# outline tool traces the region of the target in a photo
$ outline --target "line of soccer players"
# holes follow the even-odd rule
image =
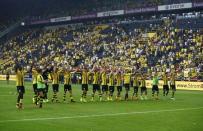
[[[95,94],[98,93],[99,97],[99,101],[112,101],[113,99],[115,88],[117,89],[116,100],[122,100],[121,94],[123,85],[125,90],[125,95],[124,100],[129,100],[129,91],[132,84],[133,88],[133,94],[131,99],[138,100],[138,90],[140,86],[141,92],[140,99],[142,100],[147,99],[146,74],[132,73],[131,70],[123,70],[119,68],[102,68],[95,66],[91,70],[85,67],[78,69],[74,70],[67,66],[66,68],[59,69],[56,67],[45,69],[36,68],[32,68],[33,86],[34,93],[33,102],[41,108],[43,103],[44,102],[48,102],[47,94],[48,92],[48,82],[52,82],[53,96],[51,100],[53,102],[59,102],[58,98],[59,86],[59,76],[62,75],[64,76],[64,90],[63,101],[66,102],[66,95],[68,91],[70,95],[70,101],[75,102],[73,98],[72,92],[71,81],[72,75],[77,74],[81,76],[81,84],[82,92],[80,100],[82,102],[87,102],[86,98],[88,90],[88,85],[91,84],[93,85],[92,92],[91,101],[95,101]],[[17,102],[16,107],[20,109],[24,107],[22,105],[23,95],[25,93],[24,82],[24,76],[25,72],[21,66],[16,69],[16,83],[18,94]],[[155,73],[152,78],[152,99],[158,99],[159,92],[159,88],[158,86],[160,77]],[[169,79],[166,72],[161,76],[164,82],[163,89],[163,96],[167,96],[169,92],[169,85],[168,83]],[[170,86],[172,90],[172,99],[174,99],[174,95],[176,90],[175,83],[175,73],[171,73],[170,78]]]

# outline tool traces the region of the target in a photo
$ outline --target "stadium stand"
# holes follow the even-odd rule
[[[37,63],[40,65],[45,66],[48,64],[62,66],[68,64],[73,67],[77,67],[85,64],[91,67],[96,64],[103,65],[114,65],[126,68],[134,68],[139,71],[143,72],[162,71],[163,69],[168,70],[175,68],[178,74],[180,80],[202,80],[203,64],[203,51],[202,30],[198,29],[202,22],[202,18],[190,18],[173,20],[171,19],[143,20],[133,20],[133,17],[129,17],[124,20],[113,18],[113,20],[105,21],[104,23],[96,24],[98,22],[91,22],[94,24],[71,25],[66,27],[56,28],[49,27],[51,28],[30,29],[17,35],[2,45],[0,45],[1,50],[0,57],[3,61],[1,65],[1,73],[4,74],[9,70],[13,70],[15,63],[19,63],[24,66],[32,66]],[[193,25],[195,27],[187,29],[183,27],[188,27],[187,24]],[[189,77],[184,77],[185,72],[189,72]],[[189,24],[193,22],[196,24]]]
[[[31,28],[21,31],[14,35],[13,35],[0,44],[0,74],[5,74],[9,71],[14,74],[13,68],[17,62],[24,66],[32,66],[38,63],[39,65],[46,66],[46,64],[57,64],[60,66],[68,64],[74,67],[77,67],[85,64],[91,67],[95,64],[106,65],[114,65],[129,68],[133,68],[143,72],[150,72],[155,70],[162,71],[163,69],[170,70],[174,67],[178,73],[180,80],[203,80],[202,74],[203,70],[203,64],[202,60],[203,56],[203,38],[202,34],[203,20],[203,15],[199,12],[192,12],[191,15],[170,14],[164,14],[158,13],[154,16],[148,15],[138,15],[95,20],[59,27]],[[12,10],[10,15],[4,17],[10,22],[1,22],[0,27],[0,31],[5,29],[14,22],[17,15],[18,19],[25,17],[29,14],[29,19],[39,20],[45,18],[49,18],[65,16],[69,15],[74,16],[87,14],[92,12],[96,12],[123,9],[130,9],[144,7],[151,7],[159,5],[163,5],[192,2],[203,2],[199,0],[138,0],[135,2],[132,0],[85,0],[90,4],[86,4],[80,1],[62,1],[56,5],[56,0],[49,0],[48,4],[45,8],[41,3],[41,1],[36,1],[33,3],[25,2],[22,4],[18,4],[14,7],[18,10],[14,13]],[[31,8],[29,12],[24,11],[28,8]]]

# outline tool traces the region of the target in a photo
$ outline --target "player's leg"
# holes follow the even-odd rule
[[[125,96],[125,100],[128,100],[128,97],[129,87],[130,89],[129,84],[125,84],[125,92],[126,90]]]
[[[58,97],[59,88],[59,84],[56,84],[56,88],[55,93],[56,91],[56,97],[55,95],[56,102],[59,102]]]
[[[59,85],[58,84],[54,84],[52,85],[53,89],[53,93],[52,102],[56,101],[57,102],[58,102],[57,95]]]
[[[121,95],[122,87],[121,86],[117,86],[117,100],[121,100]]]
[[[50,101],[48,99],[48,95],[47,97],[49,87],[48,83],[45,83],[45,87],[43,95],[44,95],[44,101],[46,102]]]
[[[54,102],[56,94],[55,93],[55,84],[52,84],[53,95],[52,98],[52,102]]]
[[[33,99],[33,103],[36,103],[38,95],[36,94],[38,94],[37,91],[37,84],[33,84],[33,90],[34,94]]]
[[[171,85],[172,90],[172,94],[171,99],[175,99],[174,96],[175,96],[176,86],[175,85]]]
[[[147,100],[148,99],[147,96],[147,89],[148,88],[144,87],[144,91],[145,95],[144,99]]]
[[[102,101],[102,94],[101,89],[99,84],[98,83],[97,89],[99,96],[99,100]]]
[[[144,91],[144,87],[141,87],[141,94],[140,99],[143,100],[144,99],[143,95]]]
[[[68,85],[64,84],[64,89],[63,100],[65,103],[66,99],[66,95],[68,88],[67,90],[68,86],[67,88]]]
[[[133,88],[134,90],[132,98],[133,100],[134,98],[137,99],[138,97],[138,87],[134,86]]]
[[[115,86],[110,86],[109,89],[109,100],[112,101],[113,99],[114,87]]]
[[[20,88],[21,87],[17,86],[17,91],[18,95],[16,104],[16,108],[19,108],[20,98]]]
[[[152,99],[154,99],[155,91],[155,85],[153,85],[152,88]]]
[[[167,84],[166,89],[166,97],[168,95],[169,91],[169,86]]]
[[[167,95],[166,94],[166,87],[165,86],[167,85],[163,85],[163,96]]]
[[[92,96],[91,101],[94,101],[94,97],[96,92],[96,84],[93,84]]]
[[[88,85],[86,84],[84,84],[83,87],[83,97],[82,102],[87,102],[86,98],[88,89]]]
[[[44,96],[43,91],[44,90],[40,89],[39,94],[39,99],[40,97],[39,104],[39,108],[42,108],[43,100]]]
[[[17,87],[18,95],[16,107],[19,109],[22,109],[23,107],[23,96],[25,92],[25,90],[24,86],[19,86]]]
[[[159,99],[159,88],[157,84],[156,89],[156,99]]]
[[[71,102],[75,102],[73,98],[72,89],[71,85],[68,85],[68,89],[70,100]]]

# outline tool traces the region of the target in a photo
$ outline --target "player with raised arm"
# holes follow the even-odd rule
[[[64,78],[64,91],[63,100],[65,103],[66,99],[66,95],[68,91],[70,95],[70,100],[71,102],[75,102],[73,98],[72,92],[71,81],[71,67],[68,67],[63,70]]]
[[[105,94],[106,99],[107,101],[109,97],[108,94],[108,90],[107,77],[107,72],[106,68],[102,68],[101,74],[101,78],[102,92],[102,96],[104,96]]]
[[[133,99],[137,100],[138,98],[138,93],[139,85],[138,74],[134,74],[133,85],[134,90],[132,98]],[[134,97],[135,97],[135,98],[134,99]]]
[[[146,82],[146,78],[144,74],[143,75],[142,73],[140,82],[141,92],[141,98],[140,96],[141,100],[145,100],[143,99],[147,100],[147,91]]]
[[[116,84],[117,90],[117,94],[116,98],[117,100],[121,100],[121,96],[122,86],[122,74],[120,69],[118,69],[115,75]]]
[[[94,101],[94,97],[96,92],[97,91],[99,95],[99,100],[102,101],[102,95],[100,85],[100,77],[99,68],[96,66],[95,65],[92,71],[93,73],[93,89],[91,101]]]
[[[130,69],[126,69],[125,71],[124,78],[124,85],[126,93],[125,94],[125,100],[128,100],[128,92],[130,91],[131,79],[131,74]]]
[[[114,74],[114,70],[112,68],[110,69],[111,71],[109,74],[109,99],[107,100],[112,101],[113,101],[114,85],[114,80],[115,82],[114,77],[115,77]]]
[[[165,71],[162,77],[163,81],[164,81],[163,88],[163,96],[167,96],[169,92],[168,79],[167,73]]]
[[[82,81],[82,86],[81,84],[82,88],[81,86],[82,90],[82,94],[80,100],[82,102],[87,102],[86,98],[88,89],[88,80],[90,72],[89,74],[88,70],[86,66],[83,66],[83,69],[81,71],[77,71],[77,73],[81,73]]]
[[[59,75],[61,72],[62,71],[57,69],[59,68],[55,67],[53,68],[53,72],[50,73],[50,75],[52,79],[52,85],[53,93],[52,102],[55,102],[53,101],[58,102],[59,102],[57,95],[59,91]]]
[[[170,82],[170,87],[172,91],[172,94],[171,99],[174,100],[175,100],[174,95],[175,95],[176,87],[176,83],[175,79],[176,81],[175,72],[173,72],[171,73]]]

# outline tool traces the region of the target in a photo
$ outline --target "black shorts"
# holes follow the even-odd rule
[[[100,91],[101,89],[100,90],[100,85],[98,84],[93,84],[93,91]]]
[[[58,92],[59,90],[59,84],[52,84],[53,92]]]
[[[109,90],[110,92],[114,92],[114,86],[109,86]]]
[[[37,89],[38,94],[40,92],[46,93],[45,92],[46,89],[45,88],[41,88]]]
[[[73,90],[72,89],[72,88],[70,84],[64,84],[64,92],[67,91]]]
[[[7,82],[9,79],[9,77],[6,77]]]
[[[163,90],[167,90],[168,91],[169,90],[169,86],[167,85],[163,85]]]
[[[159,90],[158,85],[153,85],[152,87],[152,91],[155,92],[159,92]]]
[[[138,86],[134,86],[134,92],[137,93],[138,91]]]
[[[108,85],[102,85],[102,90],[103,92],[108,91]]]
[[[37,90],[37,84],[33,84],[33,90],[36,94]]]
[[[171,89],[174,91],[176,91],[176,86],[174,85],[170,85]]]
[[[24,94],[25,93],[25,89],[24,86],[17,86],[17,92],[19,93],[23,93]]]
[[[85,91],[83,90],[88,91],[88,84],[82,84],[82,90]]]
[[[130,90],[130,84],[124,84],[125,89],[128,91]]]
[[[147,91],[147,90],[146,86],[142,87],[141,88],[141,93]]]
[[[117,91],[122,91],[122,86],[117,86]]]

